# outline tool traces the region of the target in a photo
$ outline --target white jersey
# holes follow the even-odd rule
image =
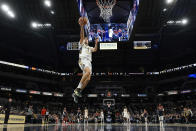
[[[102,111],[100,117],[103,118],[104,118],[104,113]]]
[[[84,117],[87,118],[88,118],[88,110],[84,110]]]
[[[128,120],[130,118],[130,114],[131,113],[127,112],[126,117]]]
[[[79,41],[79,50],[80,50],[79,57],[81,59],[86,59],[90,61],[92,61],[92,50],[94,48],[87,45],[83,42],[83,45],[82,43],[81,45]]]
[[[126,109],[124,109],[123,113],[123,117],[127,117],[128,115],[128,113]]]

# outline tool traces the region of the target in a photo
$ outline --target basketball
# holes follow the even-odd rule
[[[83,17],[84,26],[85,25],[86,25],[88,21],[86,17]]]
[[[80,17],[78,21],[79,25],[84,25],[83,17]]]
[[[86,25],[88,20],[87,19],[86,17],[80,17],[78,21],[79,24],[82,25]]]

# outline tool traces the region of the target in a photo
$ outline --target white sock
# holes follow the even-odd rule
[[[82,87],[82,83],[80,82],[77,88],[81,89]]]

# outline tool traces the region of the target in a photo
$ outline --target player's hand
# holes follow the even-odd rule
[[[83,18],[84,19],[83,17],[80,17],[78,21],[78,22],[80,26],[84,26]]]
[[[81,27],[85,26],[84,25],[83,22],[80,21],[78,22]]]

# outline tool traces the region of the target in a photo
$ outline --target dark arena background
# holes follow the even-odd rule
[[[196,0],[0,0],[0,131],[93,131],[196,131],[196,13]],[[82,71],[78,65],[79,53],[86,47],[80,44],[81,32],[82,29],[89,42],[89,46],[96,47],[96,40],[98,40],[97,52],[92,54],[92,68],[90,81],[86,87],[82,92],[82,97],[78,97],[77,91],[81,91],[80,84],[80,80],[88,71]],[[89,66],[84,65],[85,69],[89,69]],[[86,20],[87,24],[83,26]]]

